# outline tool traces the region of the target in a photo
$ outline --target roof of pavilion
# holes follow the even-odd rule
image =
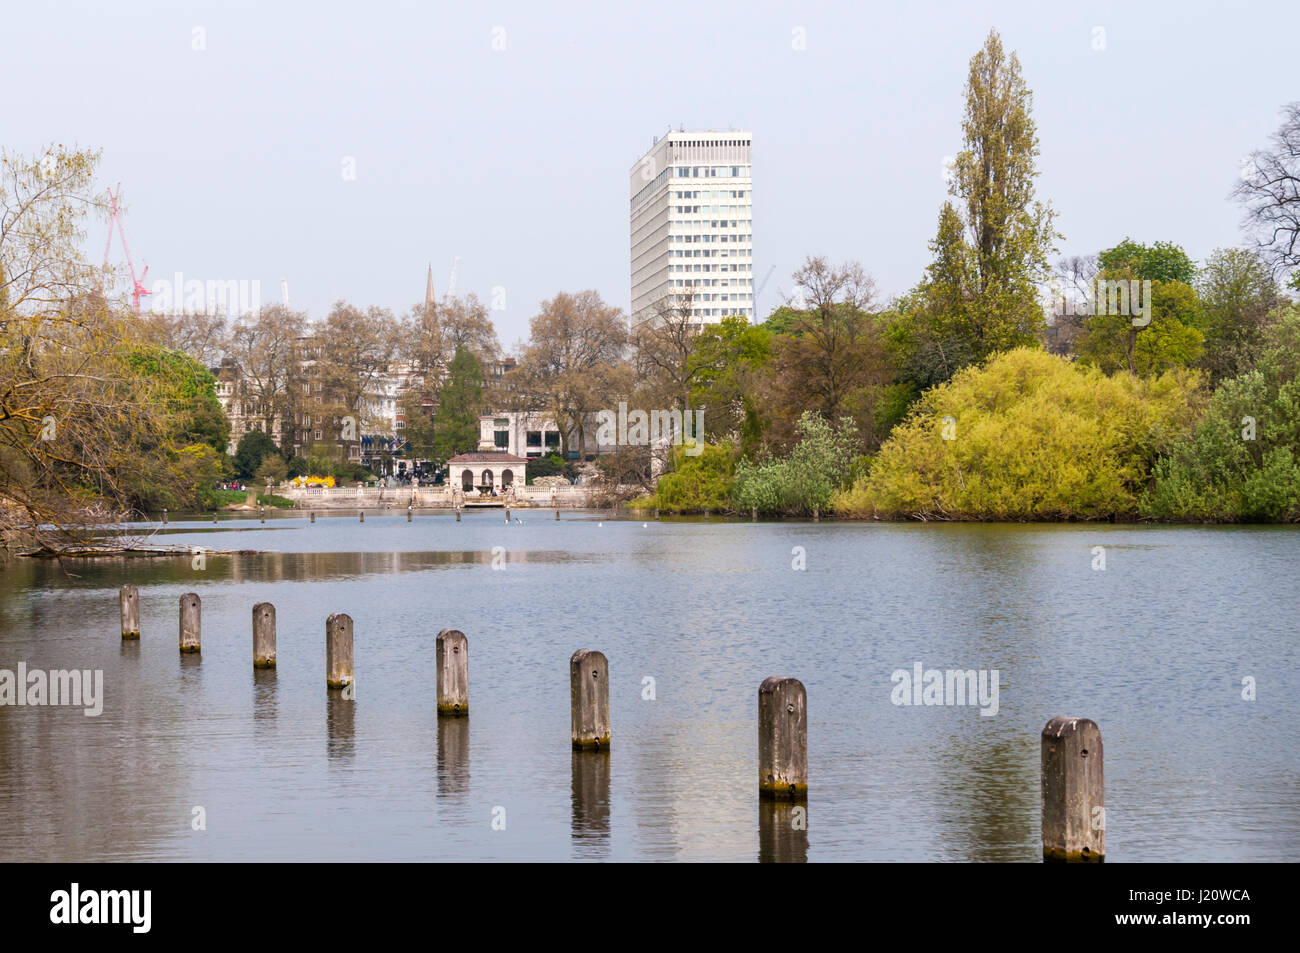
[[[454,464],[526,464],[528,460],[511,454],[505,451],[476,451],[458,455],[447,461],[449,465]]]

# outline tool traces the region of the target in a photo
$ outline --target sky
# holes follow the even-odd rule
[[[423,299],[429,263],[441,296],[458,256],[455,290],[489,302],[503,345],[523,341],[541,302],[561,291],[597,290],[612,305],[630,306],[628,170],[667,128],[746,129],[753,134],[754,272],[760,317],[793,291],[789,277],[807,255],[860,261],[886,296],[905,292],[921,277],[946,189],[943,160],[959,151],[967,64],[993,27],[1017,54],[1032,95],[1040,143],[1038,195],[1057,209],[1061,256],[1094,253],[1125,238],[1177,241],[1194,259],[1243,242],[1240,208],[1228,198],[1248,152],[1266,145],[1284,103],[1299,97],[1291,3],[784,3],[657,0],[653,3],[164,3],[103,1],[6,3],[0,44],[0,147],[31,155],[50,142],[100,149],[99,186],[121,185],[131,256],[154,279],[259,282],[262,304],[279,300],[285,278],[291,304],[321,318],[337,299],[403,312]],[[106,225],[88,226],[87,254],[102,261]]]

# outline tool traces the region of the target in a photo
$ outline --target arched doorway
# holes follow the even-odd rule
[[[465,491],[469,491],[474,489],[474,480],[472,471],[468,469],[465,469],[462,474],[462,489]]]
[[[486,487],[492,487],[494,484],[494,476],[491,469],[483,469],[481,477],[481,486]]]
[[[512,469],[505,469],[502,474],[501,479],[501,484],[503,489],[509,487],[513,484],[514,475]]]

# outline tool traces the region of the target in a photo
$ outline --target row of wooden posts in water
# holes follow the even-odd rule
[[[1041,732],[1042,845],[1045,859],[1056,861],[1103,861],[1105,852],[1104,773],[1100,730],[1090,719],[1056,717]],[[768,677],[758,688],[759,795],[762,799],[804,801],[808,794],[807,693],[798,678]],[[610,746],[609,666],[604,653],[581,648],[570,658],[571,739],[574,750],[607,750]],[[465,716],[469,713],[468,638],[460,630],[443,629],[435,640],[437,713],[441,716]],[[348,691],[354,683],[353,620],[345,613],[332,613],[326,620],[326,688]],[[253,668],[276,668],[276,611],[270,602],[260,602],[252,607]],[[179,648],[181,653],[201,652],[201,601],[196,593],[180,596]],[[136,585],[124,585],[120,591],[122,639],[139,639],[139,593]]]
[[[414,504],[406,507],[407,522],[413,522]],[[258,506],[258,512],[260,523],[266,523],[264,506]],[[813,522],[820,522],[820,509],[814,506],[813,513]],[[456,505],[455,510],[456,521],[461,522],[462,506]],[[757,521],[758,517],[757,507],[751,507],[751,521]],[[167,509],[163,509],[161,521],[164,526],[168,524]],[[511,511],[509,507],[505,507],[505,522],[509,523],[511,519]],[[365,522],[365,510],[357,510],[359,522]],[[314,524],[316,520],[316,511],[309,511],[309,522]],[[560,521],[560,509],[555,509],[554,516],[556,521]],[[212,515],[213,525],[218,524],[218,516],[215,511]],[[659,520],[659,509],[655,508],[653,512],[654,519]],[[706,509],[702,514],[706,517],[711,515],[710,510]]]

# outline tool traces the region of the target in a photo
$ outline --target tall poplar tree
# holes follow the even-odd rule
[[[998,33],[991,30],[983,47],[970,61],[963,126],[964,148],[956,157],[949,191],[953,198],[941,211],[937,236],[930,246],[934,257],[923,286],[926,315],[936,339],[949,342],[948,350],[979,361],[996,352],[1034,343],[1045,320],[1037,289],[1049,272],[1049,257],[1055,250],[1054,210],[1034,198],[1038,141],[1031,113],[1032,94],[1024,81],[1017,55],[1005,53]]]

